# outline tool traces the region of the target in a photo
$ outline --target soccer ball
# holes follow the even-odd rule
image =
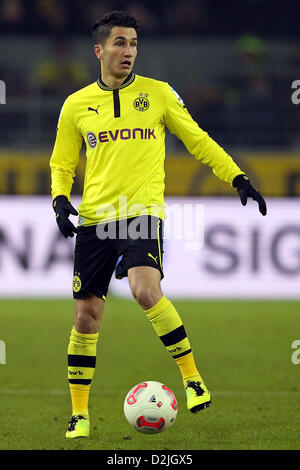
[[[153,381],[144,381],[134,386],[128,393],[124,401],[124,414],[130,425],[139,432],[150,434],[154,434],[159,433],[170,427],[176,418],[178,406],[177,401],[174,394],[169,387],[159,382]]]

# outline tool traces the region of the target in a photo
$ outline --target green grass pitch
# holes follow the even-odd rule
[[[175,362],[168,355],[140,307],[133,301],[109,297],[106,306],[98,344],[97,364],[90,397],[91,438],[66,441],[64,434],[71,410],[66,373],[66,352],[73,320],[73,300],[0,300],[0,339],[6,342],[6,364],[0,365],[0,406],[1,410],[0,449],[119,449],[131,450],[260,449],[300,449],[300,365],[294,365],[291,360],[293,340],[300,339],[299,316],[300,301],[174,301],[186,328],[201,373],[212,393],[212,406],[194,416],[187,411],[181,378]],[[130,428],[123,414],[123,400],[129,389],[138,382],[147,379],[163,382],[172,388],[178,400],[179,408],[175,422],[169,430],[155,436],[143,435]]]

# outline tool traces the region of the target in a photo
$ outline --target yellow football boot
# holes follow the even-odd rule
[[[80,415],[74,415],[69,422],[69,426],[66,432],[65,437],[68,438],[75,438],[84,437],[88,438],[89,436],[90,427],[90,423],[88,419]]]
[[[207,389],[203,382],[197,381],[193,381],[187,380],[185,386],[187,398],[187,409],[193,413],[197,413],[197,412],[210,406],[211,402],[211,398],[210,393]]]

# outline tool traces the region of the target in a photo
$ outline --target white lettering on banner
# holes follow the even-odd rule
[[[291,359],[292,363],[296,365],[300,364],[300,340],[294,340],[291,346],[294,349],[296,349],[293,353],[291,357]]]
[[[6,104],[6,85],[4,81],[0,80],[0,104]]]
[[[295,90],[292,94],[291,99],[293,104],[298,105],[300,102],[300,80],[294,80],[291,85],[292,89],[296,89]]]
[[[165,294],[170,297],[215,298],[300,298],[300,225],[294,216],[300,211],[300,201],[292,199],[269,199],[268,204],[268,214],[265,218],[260,215],[256,202],[249,201],[246,207],[242,206],[238,198],[166,198],[167,220],[165,226],[170,233],[164,243],[163,263],[165,277],[162,284]],[[7,197],[0,197],[0,209],[4,222],[0,228],[0,296],[49,296],[53,297],[72,296],[73,259],[74,239],[64,239],[58,232],[53,211],[48,197]],[[121,281],[116,280],[113,275],[110,291],[120,295],[131,296],[126,278]],[[178,227],[172,209],[175,205],[182,209],[182,219],[185,227]],[[191,238],[192,248],[188,246],[189,230],[194,231]],[[72,202],[76,208],[79,202],[79,198],[72,198]],[[199,212],[194,209],[196,205],[204,209]],[[71,217],[72,221],[76,223],[76,218]],[[202,223],[196,224],[200,217]],[[204,222],[204,238],[202,235]]]
[[[0,340],[0,364],[6,364],[6,345],[4,341],[2,340]]]

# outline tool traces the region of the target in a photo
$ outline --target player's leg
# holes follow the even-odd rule
[[[133,296],[137,301],[143,310],[148,310],[159,302],[163,296],[160,284],[161,279],[161,275],[160,271],[149,266],[139,266],[128,269],[128,278],[131,291]]]
[[[120,279],[127,275],[133,295],[144,310],[161,340],[176,362],[181,372],[187,395],[187,406],[192,412],[196,412],[210,404],[210,396],[196,367],[190,344],[180,317],[174,306],[163,294],[160,287],[160,283],[163,276],[162,262],[163,248],[163,222],[157,217],[144,215],[128,221],[128,236],[125,241],[118,240],[118,248],[122,258],[116,268],[116,278]],[[135,229],[138,229],[141,236],[137,238]]]
[[[88,403],[91,384],[95,369],[96,363],[96,353],[100,322],[103,316],[104,306],[104,300],[90,293],[85,299],[75,299],[74,327],[72,328],[68,350],[68,376],[72,405],[72,414],[73,420],[70,425],[71,431],[67,430],[67,437],[78,437],[84,435],[88,435],[89,427],[89,420]],[[77,417],[85,418],[83,420]]]
[[[96,354],[100,323],[103,315],[106,294],[117,257],[108,240],[100,240],[97,235],[96,227],[87,227],[80,230],[76,239],[74,263],[73,294],[75,302],[74,325],[71,332],[68,350],[68,378],[72,403],[72,417],[66,434],[66,438],[81,437],[89,437],[89,420],[88,403],[91,384],[96,364]]]
[[[180,370],[187,395],[187,405],[189,410],[194,413],[209,406],[211,402],[211,397],[200,375],[196,366],[191,346],[181,319],[177,311],[173,305],[163,294],[160,287],[161,277],[161,272],[154,267],[138,266],[128,269],[128,277],[131,290],[133,295],[145,312],[152,324],[157,334],[177,364]]]
[[[84,334],[93,334],[98,333],[104,311],[105,301],[104,299],[90,293],[83,299],[75,299],[74,312],[74,326],[77,331]]]
[[[102,318],[105,304],[104,300],[90,293],[85,299],[75,299],[74,325],[71,332],[68,350],[68,378],[72,404],[72,418],[65,436],[69,438],[82,437],[89,437],[89,417],[88,404],[91,384],[96,366],[96,357],[99,326]]]

